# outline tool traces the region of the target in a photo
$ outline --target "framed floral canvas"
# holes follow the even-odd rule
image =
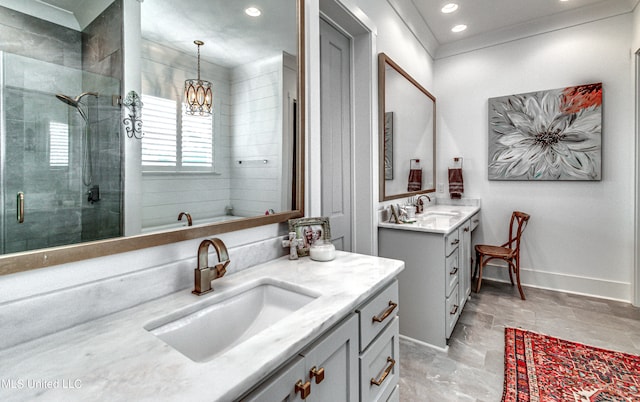
[[[583,85],[493,98],[489,98],[488,176],[490,180],[601,180],[602,116],[602,83]]]

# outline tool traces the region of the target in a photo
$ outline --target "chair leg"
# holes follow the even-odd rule
[[[480,259],[480,255],[476,250],[476,256],[475,265],[472,274],[472,280],[476,280],[475,279],[478,273],[478,264]]]
[[[476,261],[477,267],[479,267],[479,275],[477,281],[476,289],[476,293],[480,293],[479,292],[481,286],[482,276],[483,267],[485,262],[483,260],[483,256],[479,256]]]
[[[519,261],[516,261],[516,264],[514,265],[516,276],[517,284],[520,295],[522,300],[526,300],[521,284],[520,280]]]
[[[511,284],[513,287],[514,283],[512,273],[512,268],[515,272],[515,266],[511,261],[507,261],[508,263],[507,269],[508,269]]]

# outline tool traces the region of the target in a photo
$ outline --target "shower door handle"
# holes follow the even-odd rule
[[[17,219],[18,223],[23,223],[24,221],[24,193],[22,192],[18,192],[17,195]]]

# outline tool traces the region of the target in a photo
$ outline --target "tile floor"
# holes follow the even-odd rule
[[[516,287],[497,282],[483,281],[481,292],[472,294],[466,305],[449,342],[448,352],[444,352],[401,339],[400,346],[400,399],[404,402],[434,402],[463,401],[492,402],[501,401],[503,382],[504,327],[517,327],[599,347],[640,355],[640,309],[629,304],[533,288],[524,288],[526,301],[520,299]]]

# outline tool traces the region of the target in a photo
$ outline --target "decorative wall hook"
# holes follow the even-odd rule
[[[141,139],[143,137],[142,126],[142,120],[140,115],[143,104],[138,94],[134,91],[130,91],[127,95],[122,104],[129,110],[128,116],[122,120],[128,137],[131,138]]]

